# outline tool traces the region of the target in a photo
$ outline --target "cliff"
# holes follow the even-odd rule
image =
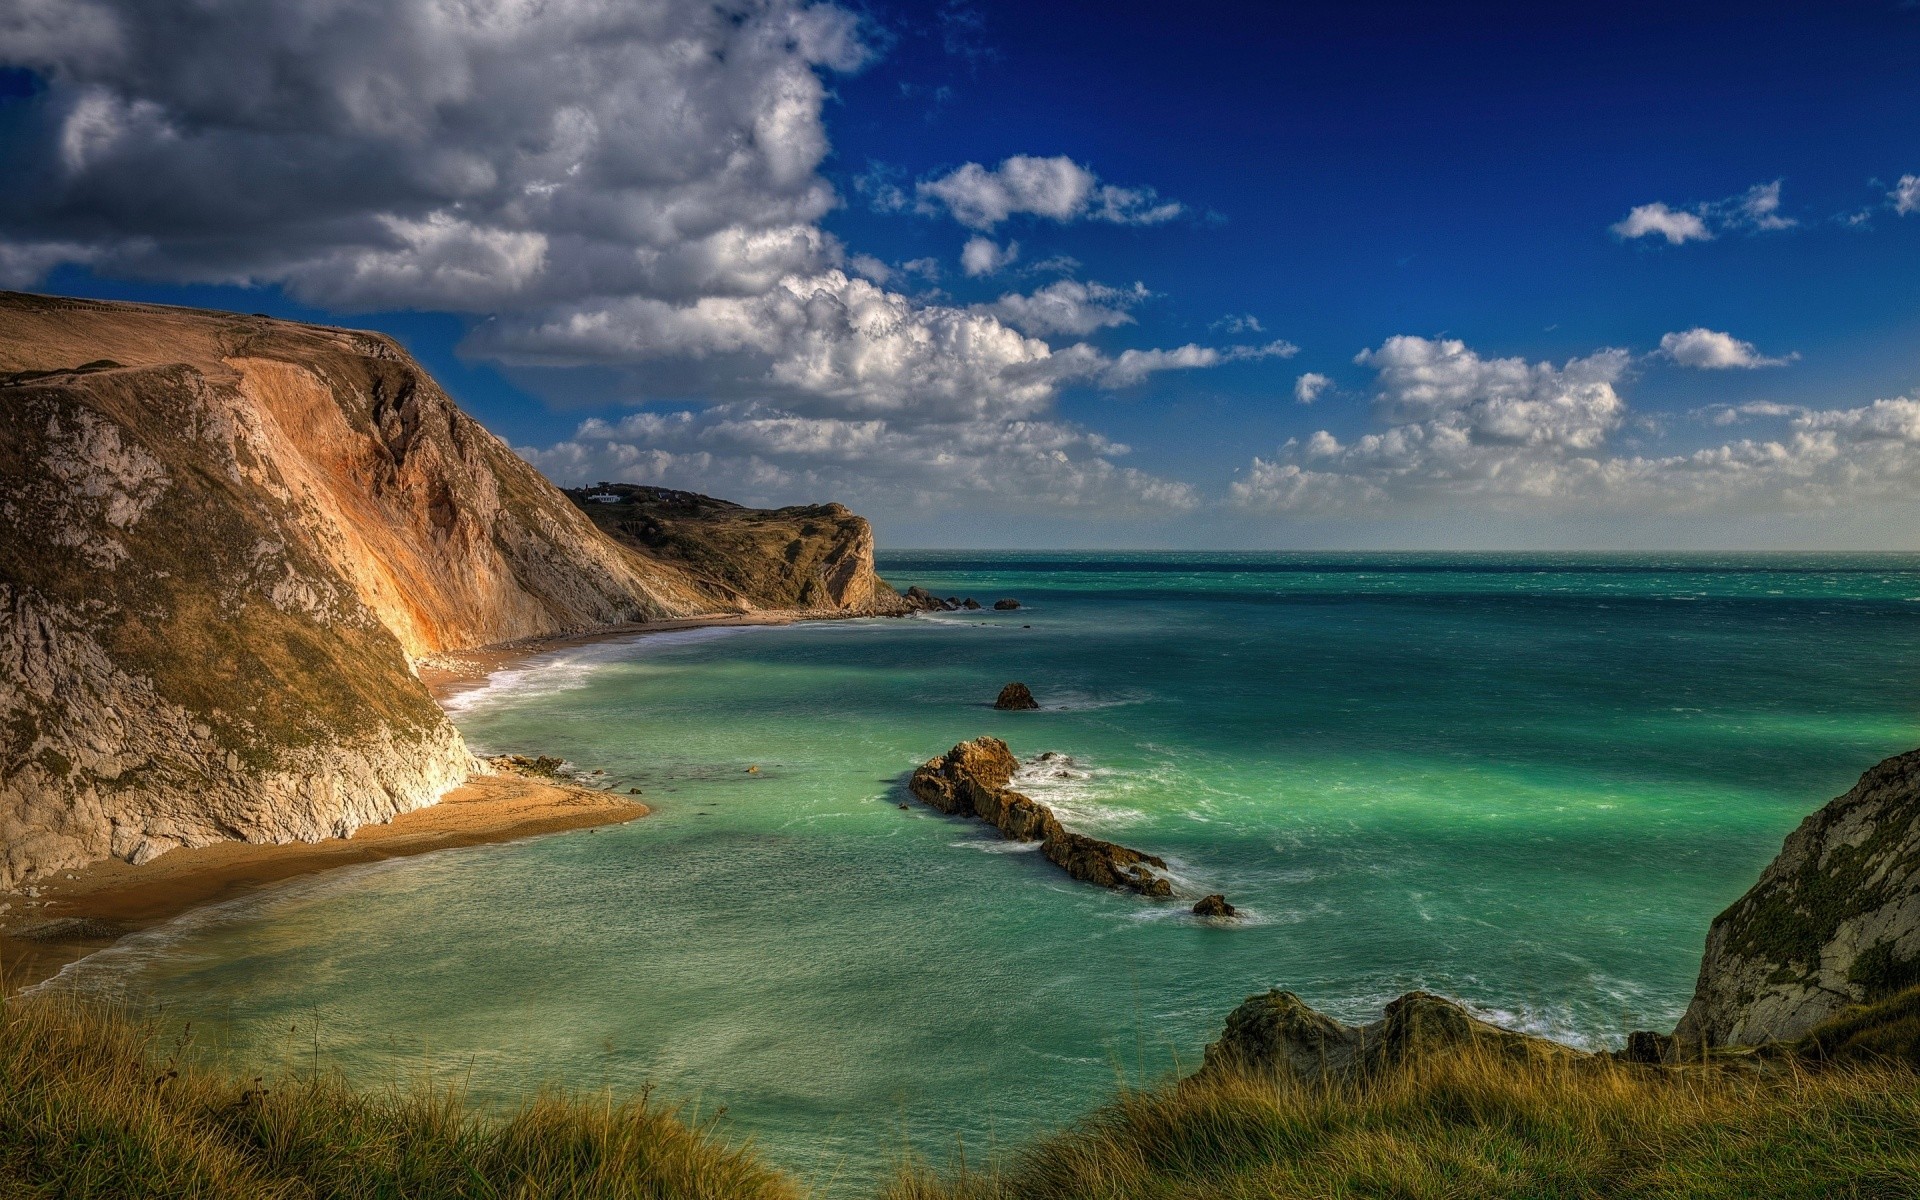
[[[394,341],[377,335],[225,313],[0,293],[0,882],[0,887],[113,854],[139,863],[170,848],[232,838],[275,843],[340,835],[434,800],[473,766],[461,740],[413,674],[412,661],[435,652],[677,616],[742,611],[767,599],[610,539],[571,501],[462,411]],[[871,571],[870,542],[830,546],[854,602]]]
[[[1695,993],[1675,1035],[1684,1045],[1718,1047],[1796,1039],[1854,1005],[1882,1000],[1920,983],[1920,750],[1885,760],[1864,774],[1856,786],[1805,819],[1755,885],[1711,924]]]
[[[567,494],[606,535],[647,561],[685,574],[717,601],[744,608],[794,609],[868,615],[899,615],[911,610],[907,602],[876,576],[873,563],[874,539],[869,523],[838,503],[757,510],[693,492],[646,486],[603,483],[592,488],[567,489]]]

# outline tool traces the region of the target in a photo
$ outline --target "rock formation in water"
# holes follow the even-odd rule
[[[992,606],[994,610],[1001,611],[1010,611],[1019,609],[1022,603],[1016,599],[1010,598],[1004,598],[996,601]]]
[[[1191,910],[1197,916],[1222,919],[1235,918],[1238,911],[1222,894],[1215,893],[1205,896],[1194,904]]]
[[[1851,1006],[1881,1000],[1920,983],[1920,750],[1885,760],[1864,774],[1854,788],[1803,820],[1754,886],[1711,924],[1695,994],[1674,1036],[1684,1046],[1737,1046],[1797,1038]]]
[[[1070,832],[1061,825],[1050,808],[1007,786],[1020,765],[1004,742],[994,737],[982,737],[958,744],[945,755],[929,761],[914,772],[908,787],[919,800],[946,814],[981,818],[1011,840],[1040,842],[1043,856],[1077,880],[1157,898],[1171,897],[1171,884],[1158,873],[1167,867],[1162,859],[1110,842]]]
[[[1585,1058],[1585,1053],[1558,1043],[1505,1030],[1474,1017],[1460,1004],[1422,991],[1409,992],[1387,1005],[1380,1019],[1362,1026],[1348,1025],[1315,1010],[1291,992],[1274,989],[1247,999],[1228,1016],[1221,1037],[1206,1048],[1201,1073],[1232,1071],[1304,1080],[1339,1079],[1373,1076],[1431,1056],[1469,1049],[1525,1059],[1532,1057]]]
[[[377,335],[226,313],[0,293],[0,887],[111,855],[141,863],[170,848],[233,839],[277,843],[337,836],[433,801],[475,767],[459,736],[414,675],[413,662],[436,652],[782,601],[666,556],[647,556],[611,539],[506,445],[463,414],[394,341]],[[810,600],[862,612],[891,596],[873,577],[865,524],[847,514],[789,539],[787,561],[822,567]]]
[[[1025,711],[1038,710],[1040,707],[1026,684],[1017,682],[1010,682],[1003,687],[996,698],[993,707],[998,710],[1009,711]]]

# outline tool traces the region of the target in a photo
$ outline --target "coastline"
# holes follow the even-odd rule
[[[769,610],[760,612],[672,618],[443,653],[424,658],[415,664],[416,673],[433,698],[444,705],[451,697],[484,684],[495,672],[519,665],[542,654],[558,650],[624,640],[636,640],[652,634],[715,627],[750,626],[781,626],[809,621],[868,619],[876,614],[829,610]]]
[[[621,796],[509,774],[471,777],[435,804],[401,814],[388,823],[364,826],[352,836],[312,843],[258,844],[235,841],[172,851],[140,867],[110,858],[36,883],[37,897],[11,896],[6,928],[0,928],[0,976],[7,994],[46,981],[66,966],[131,934],[158,925],[192,910],[255,892],[287,880],[347,866],[630,821],[649,813],[648,806]]]
[[[520,774],[473,775],[435,803],[362,828],[349,837],[310,843],[262,844],[234,841],[172,851],[138,868],[118,859],[106,859],[33,883],[36,892],[0,897],[9,907],[0,913],[0,994],[10,994],[53,978],[63,967],[133,934],[190,912],[293,879],[354,865],[625,822],[649,814],[646,804],[608,792]],[[651,634],[721,626],[770,626],[865,616],[837,610],[772,611],[673,618],[439,654],[416,663],[416,673],[437,703],[485,684],[493,674],[554,650],[642,638]]]

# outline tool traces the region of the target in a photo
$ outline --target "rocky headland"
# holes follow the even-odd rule
[[[220,312],[0,293],[0,889],[110,857],[140,864],[173,849],[225,842],[288,843],[337,838],[435,801],[481,767],[418,679],[417,663],[448,651],[773,608],[814,616],[904,611],[904,603],[874,576],[867,523],[835,505],[763,515],[717,502],[648,501],[659,536],[613,536],[457,406],[398,344],[382,335]]]
[[[978,818],[995,827],[1006,839],[1039,843],[1042,856],[1077,880],[1157,898],[1172,897],[1172,885],[1165,877],[1166,862],[1154,855],[1066,830],[1049,807],[1008,786],[1020,765],[1004,741],[988,735],[957,744],[947,753],[924,764],[912,774],[908,788],[920,801],[945,814]]]

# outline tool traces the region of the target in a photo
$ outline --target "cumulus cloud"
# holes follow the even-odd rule
[[[1613,445],[1632,418],[1621,392],[1632,356],[1611,348],[1559,364],[1482,356],[1458,341],[1402,336],[1358,356],[1377,371],[1375,409],[1381,428],[1344,442],[1327,430],[1287,442],[1274,457],[1256,457],[1229,489],[1230,503],[1252,512],[1325,514],[1462,509],[1540,514],[1571,511],[1673,512],[1805,510],[1885,500],[1920,501],[1920,398],[1883,399],[1858,408],[1820,410],[1759,402],[1708,411],[1711,424],[1774,420],[1784,426],[1776,436],[1743,438],[1680,453],[1652,455]]]
[[[1678,209],[1660,201],[1633,207],[1626,217],[1609,228],[1622,241],[1658,235],[1673,245],[1713,239],[1718,233],[1736,231],[1780,231],[1798,225],[1796,220],[1781,213],[1781,180],[1758,184],[1735,196]]]
[[[522,447],[521,455],[564,484],[611,479],[722,491],[763,504],[793,494],[833,495],[856,505],[931,508],[959,501],[991,507],[1048,507],[1113,515],[1166,515],[1192,511],[1200,502],[1191,487],[1117,463],[1130,449],[1071,424],[1049,420],[905,426],[882,419],[858,421],[811,419],[764,404],[750,402],[695,411],[635,414],[617,421],[594,419],[582,423],[571,438],[550,447]]]
[[[1152,295],[1139,281],[1130,288],[1117,288],[1095,282],[1084,283],[1064,278],[1028,294],[1009,293],[983,308],[1005,323],[1036,336],[1064,335],[1085,336],[1102,329],[1134,323],[1129,310]]]
[[[1294,399],[1300,404],[1310,405],[1332,386],[1333,380],[1326,375],[1307,371],[1297,378],[1293,390]]]
[[[1653,235],[1663,236],[1670,244],[1681,244],[1691,240],[1710,240],[1713,236],[1700,216],[1693,212],[1673,210],[1662,201],[1633,207],[1625,218],[1611,227],[1613,232],[1622,239],[1632,239]]]
[[[1769,357],[1761,355],[1753,344],[1738,339],[1727,333],[1697,327],[1686,331],[1666,333],[1661,339],[1659,352],[1680,366],[1698,369],[1749,369],[1787,365],[1794,357]]]
[[[962,248],[960,259],[963,273],[969,277],[978,277],[996,273],[1018,259],[1020,247],[1018,241],[1010,241],[1003,247],[991,239],[983,236],[976,236],[969,239]]]
[[[1893,203],[1896,213],[1900,215],[1906,215],[1920,210],[1920,176],[1908,174],[1902,176],[1888,195],[1888,199]]]
[[[592,442],[669,455],[685,485],[690,463],[788,501],[849,474],[864,446],[869,470],[891,479],[890,454],[925,465],[972,453],[1008,468],[1045,459],[1049,496],[1147,494],[1175,486],[1112,463],[1119,450],[1049,414],[1063,386],[1126,386],[1162,369],[1234,360],[1243,347],[1134,351],[1135,359],[1042,340],[1121,324],[1132,293],[1036,293],[970,309],[913,298],[891,288],[939,274],[931,259],[892,264],[845,247],[820,224],[840,199],[818,170],[830,147],[822,115],[831,76],[860,69],[875,53],[861,18],[844,6],[795,0],[650,0],[646,3],[407,0],[203,0],[188,6],[121,0],[0,3],[0,66],[27,67],[47,82],[8,147],[9,185],[0,191],[0,283],[26,286],[63,262],[139,278],[283,285],[295,298],[341,310],[412,308],[482,315],[464,349],[511,364],[604,367],[628,396],[699,396],[714,409],[680,427],[640,423]],[[878,168],[856,184],[878,205],[951,204],[984,231],[1013,213],[1149,224],[1180,211],[1148,190],[1107,186],[1069,159],[1021,159],[952,174],[912,194]],[[921,487],[975,488],[964,472],[923,467]],[[833,471],[795,447],[840,446]],[[745,429],[783,430],[784,448],[751,443]],[[981,237],[997,269],[1015,252]],[[553,447],[539,461],[562,464],[572,452]],[[769,493],[774,479],[806,492]]]
[[[1017,214],[1031,214],[1064,223],[1083,219],[1122,224],[1154,224],[1173,219],[1185,210],[1179,202],[1162,200],[1151,187],[1121,187],[1101,183],[1092,171],[1065,156],[1043,157],[1015,155],[993,169],[971,161],[949,173],[917,184],[918,207],[925,213],[944,211],[965,226],[986,231]]]

